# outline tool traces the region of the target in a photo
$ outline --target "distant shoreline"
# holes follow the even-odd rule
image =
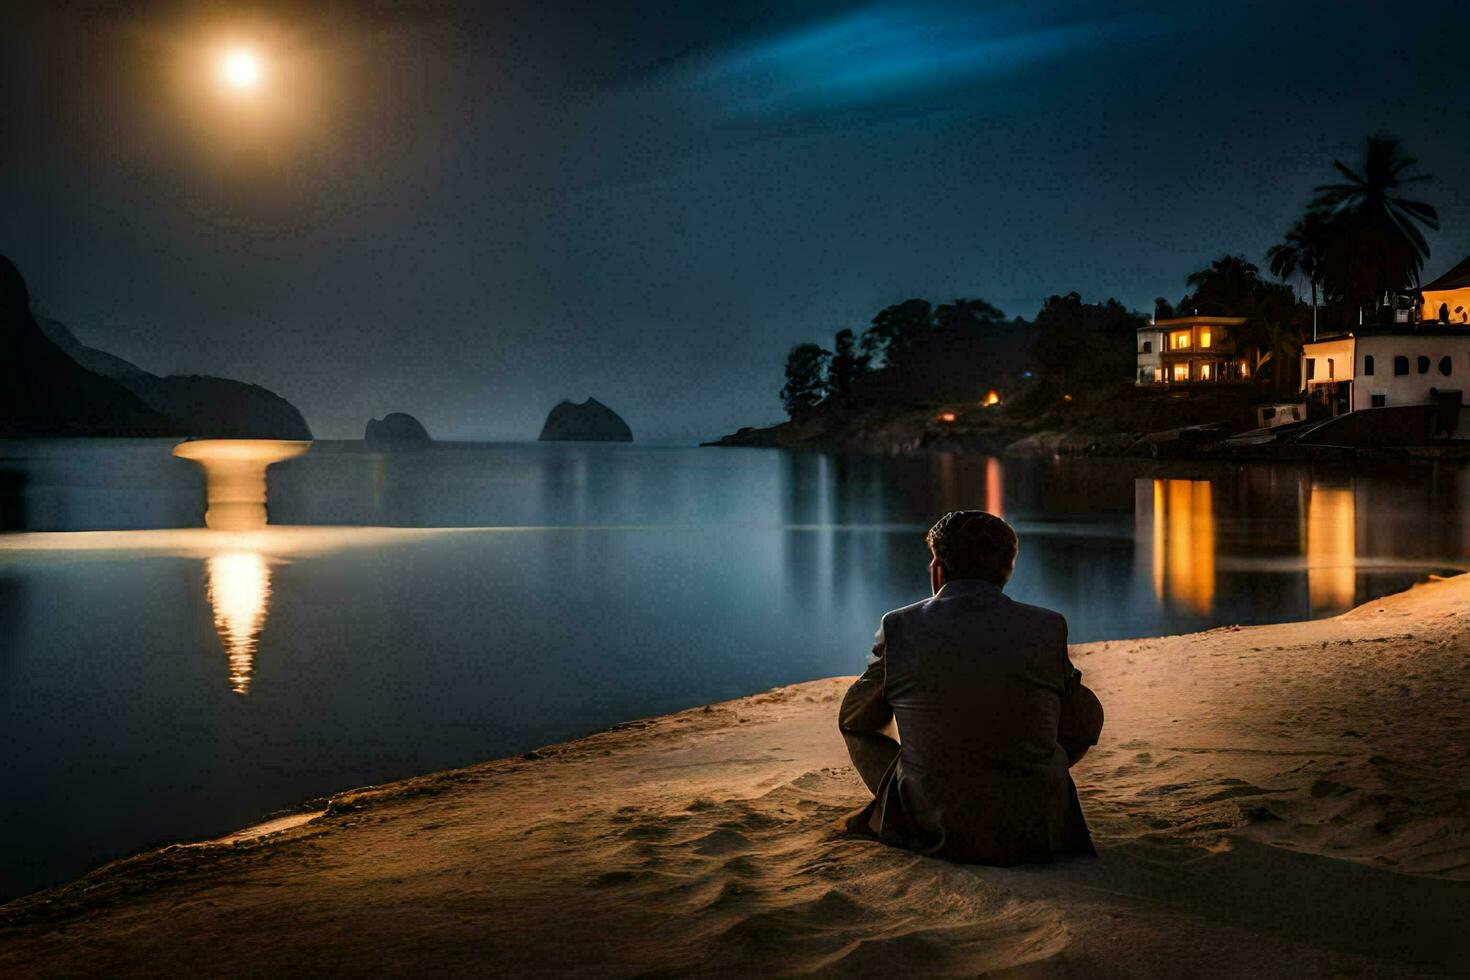
[[[1012,425],[970,427],[940,420],[950,412],[942,407],[910,410],[894,416],[830,433],[821,426],[795,420],[761,428],[747,427],[699,445],[707,447],[780,449],[790,451],[886,456],[927,456],[947,453],[1007,457],[1059,456],[1153,460],[1165,459],[1211,462],[1323,463],[1366,468],[1387,465],[1470,461],[1470,442],[1453,442],[1424,446],[1366,448],[1322,445],[1223,445],[1223,439],[1193,437],[1191,428],[1158,432],[1100,432],[1084,429],[1027,429]]]

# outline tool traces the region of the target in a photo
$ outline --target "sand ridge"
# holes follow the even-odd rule
[[[1074,647],[1073,656],[1109,709],[1104,739],[1074,771],[1101,857],[1060,866],[1001,869],[949,864],[839,835],[834,822],[864,797],[835,728],[835,707],[850,678],[818,680],[617,728],[514,758],[337,795],[319,818],[270,836],[164,849],[112,864],[77,882],[0,906],[0,972],[8,976],[193,972],[226,975],[517,971],[529,975],[856,974],[1107,976],[1407,976],[1462,972],[1470,957],[1463,921],[1470,895],[1470,577],[1458,577],[1369,604],[1337,619]]]

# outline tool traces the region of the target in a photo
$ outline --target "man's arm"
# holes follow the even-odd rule
[[[1082,674],[1071,662],[1068,652],[1066,623],[1064,618],[1061,623],[1059,657],[1062,671],[1061,708],[1058,730],[1058,740],[1066,753],[1069,767],[1081,760],[1091,746],[1097,744],[1103,725],[1103,710],[1100,702],[1092,691],[1082,684]]]
[[[886,666],[884,657],[886,644],[884,627],[880,624],[872,652],[867,659],[867,668],[845,695],[839,713],[839,728],[845,739],[854,765],[871,791],[876,792],[880,782],[899,750],[898,743],[882,732],[893,719],[893,712],[885,697]]]

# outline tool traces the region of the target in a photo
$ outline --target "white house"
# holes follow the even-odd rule
[[[1309,403],[1318,411],[1333,416],[1369,408],[1431,404],[1443,396],[1457,397],[1470,380],[1470,326],[1421,321],[1412,325],[1361,327],[1353,332],[1325,337],[1303,344],[1302,373]]]

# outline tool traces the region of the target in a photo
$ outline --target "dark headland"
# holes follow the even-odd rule
[[[189,436],[203,438],[235,438],[312,439],[312,433],[300,411],[282,397],[262,387],[231,379],[196,375],[157,376],[115,355],[82,344],[63,323],[34,317],[27,285],[10,259],[0,256],[0,336],[6,355],[0,363],[0,436],[19,437],[75,436]]]

